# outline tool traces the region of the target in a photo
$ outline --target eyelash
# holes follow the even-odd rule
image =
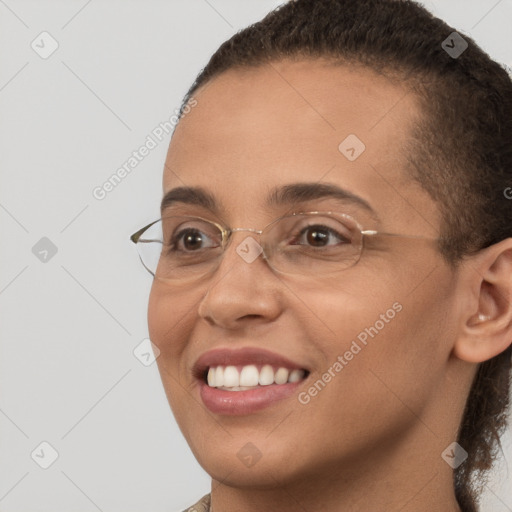
[[[314,224],[302,227],[298,234],[291,239],[292,245],[304,245],[306,244],[292,243],[301,239],[309,230],[314,229],[321,230],[327,232],[329,236],[333,236],[343,243],[350,243],[350,239],[329,226],[318,224]],[[209,235],[206,235],[196,228],[184,228],[172,237],[169,250],[172,252],[176,250],[179,250],[183,252],[196,252],[194,251],[189,251],[178,249],[176,248],[185,235],[192,233],[194,234],[205,235],[206,238],[210,239]],[[217,247],[221,244],[218,244],[213,247]],[[327,246],[332,246],[332,244],[328,244]]]

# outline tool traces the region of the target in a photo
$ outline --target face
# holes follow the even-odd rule
[[[151,290],[148,315],[150,337],[162,352],[157,360],[167,397],[177,422],[199,463],[215,479],[233,485],[262,487],[322,474],[343,467],[387,456],[395,441],[418,427],[418,419],[411,411],[434,411],[455,334],[450,319],[455,307],[455,278],[432,240],[384,236],[368,237],[359,261],[332,279],[319,279],[313,274],[287,275],[274,272],[262,256],[249,263],[236,251],[251,233],[234,232],[217,270],[206,279],[180,287],[155,279]],[[440,230],[440,214],[433,200],[407,176],[403,151],[412,122],[419,113],[414,95],[367,69],[336,66],[320,60],[280,61],[254,69],[225,72],[196,93],[197,105],[180,121],[170,144],[163,180],[164,194],[177,187],[201,187],[215,199],[217,211],[185,202],[173,202],[165,212],[205,217],[228,226],[262,229],[274,219],[293,212],[330,211],[351,215],[364,230],[437,238]],[[265,350],[288,359],[288,365],[307,370],[305,377],[258,408],[245,408],[234,395],[243,391],[216,391],[217,408],[206,405],[202,388],[208,386],[194,374],[198,359],[213,350],[228,349],[225,367],[238,352],[248,348]],[[272,191],[295,184],[332,184],[362,198],[374,212],[357,202],[328,195],[268,206],[267,198]],[[265,361],[253,353],[254,362],[259,370]]]

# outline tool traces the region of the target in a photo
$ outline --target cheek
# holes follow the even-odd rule
[[[355,336],[365,328],[373,324],[379,319],[379,315],[391,309],[388,316],[394,317],[396,312],[392,307],[401,294],[394,284],[384,279],[367,278],[363,275],[357,280],[347,272],[347,276],[336,282],[332,281],[323,286],[318,286],[313,283],[287,283],[287,288],[292,292],[289,296],[289,313],[302,324],[302,328],[308,333],[308,342],[314,343],[321,352],[332,352],[343,348],[345,342]]]
[[[197,301],[192,300],[190,290],[185,294],[170,288],[165,284],[155,280],[150,292],[148,308],[148,328],[150,340],[160,349],[160,354],[156,361],[165,393],[172,411],[179,423],[181,416],[180,412],[186,410],[188,394],[183,390],[190,385],[190,375],[187,375],[187,369],[183,363],[186,358],[184,355],[189,348],[187,344],[195,320],[194,313]]]
[[[453,335],[453,327],[450,323],[454,306],[453,293],[454,284],[440,267],[426,278],[417,271],[402,277],[408,279],[396,279],[394,275],[383,275],[378,279],[364,279],[359,285],[350,279],[321,292],[296,288],[296,320],[301,323],[300,330],[305,332],[313,353],[321,354],[316,377],[320,379],[327,370],[341,377],[336,379],[325,376],[332,383],[327,386],[337,392],[323,394],[322,400],[337,402],[340,394],[358,397],[356,403],[370,402],[374,408],[386,394],[396,400],[386,386],[404,395],[411,405],[420,407],[440,378],[449,357]],[[423,269],[425,274],[432,269]]]
[[[166,284],[155,280],[151,289],[148,306],[148,327],[150,339],[160,348],[160,356],[157,361],[160,364],[164,364],[173,372],[177,371],[180,363],[183,359],[183,354],[188,348],[187,341],[197,319],[197,306],[201,297],[201,293],[194,293],[189,290],[184,291],[169,288]]]
[[[322,443],[326,458],[347,449],[360,450],[365,445],[405,431],[417,422],[417,417],[433,398],[449,354],[449,343],[442,325],[451,306],[448,293],[431,285],[410,295],[399,289],[374,288],[371,300],[361,294],[358,298],[352,291],[313,295],[308,303],[313,312],[301,326],[311,344],[311,352],[323,355],[308,386],[298,398],[300,419],[296,423],[307,427],[300,435],[304,446],[320,447],[314,433],[323,432],[325,437]],[[286,443],[284,428],[282,442]]]

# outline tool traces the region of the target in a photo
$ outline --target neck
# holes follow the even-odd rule
[[[359,453],[350,460],[330,465],[320,463],[315,467],[306,468],[292,479],[280,477],[279,468],[267,468],[256,475],[257,479],[242,483],[236,480],[235,472],[228,473],[224,479],[212,479],[211,512],[258,512],[264,510],[277,510],[284,512],[303,510],[310,512],[366,512],[378,510],[392,510],[404,512],[461,512],[454,493],[452,468],[439,456],[451,442],[452,438],[437,438],[419,422],[418,431],[422,430],[420,437],[412,433],[407,439],[402,439],[383,447],[371,447],[366,454]]]

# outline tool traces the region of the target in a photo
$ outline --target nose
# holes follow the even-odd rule
[[[211,325],[215,325],[227,329],[235,329],[256,321],[261,323],[273,321],[280,315],[283,305],[282,285],[279,278],[275,274],[262,256],[258,235],[253,233],[236,232],[231,235],[229,243],[225,250],[220,263],[211,279],[206,294],[200,302],[198,310],[199,316]]]

